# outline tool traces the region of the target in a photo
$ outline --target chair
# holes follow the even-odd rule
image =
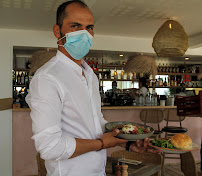
[[[182,127],[182,122],[185,118],[185,116],[178,116],[177,114],[177,110],[174,109],[170,110],[172,109],[167,109],[165,110],[164,111],[164,115],[165,113],[164,119],[166,122],[166,126],[163,128],[162,129],[163,132],[165,132],[165,137],[171,137],[178,133],[186,133],[188,131],[187,128]],[[163,152],[163,162],[162,171],[162,175],[164,175],[164,165],[165,159],[180,159],[180,157],[172,156],[171,157],[170,155],[174,155],[170,153],[167,153]],[[180,124],[177,126],[169,126],[169,123],[173,123],[172,122],[176,123],[177,122]],[[164,156],[167,155],[168,155],[170,156]]]
[[[38,172],[38,176],[46,176],[47,172],[45,166],[45,160],[44,160],[40,157],[40,153],[37,153],[36,160],[37,158]]]
[[[173,110],[167,109],[165,110],[164,111],[164,115],[165,113],[164,119],[166,122],[166,126],[163,128],[162,129],[163,132],[165,132],[165,137],[167,137],[175,135],[177,133],[186,133],[188,131],[187,128],[182,127],[182,122],[185,118],[185,116],[178,116],[176,110]],[[179,122],[179,126],[169,126],[169,122]]]
[[[161,137],[162,132],[160,128],[160,123],[163,121],[164,117],[164,112],[162,110],[154,109],[149,109],[147,110],[142,110],[140,113],[140,120],[145,123],[143,124],[146,125],[149,123],[153,124],[157,124],[157,130],[154,131],[154,135],[150,137],[152,138],[157,137]]]
[[[143,173],[144,175],[150,173],[151,173],[152,176],[160,176],[160,171],[162,164],[162,155],[158,154],[150,153],[141,153],[131,152],[124,150],[119,150],[112,153],[111,156],[112,161],[118,161],[119,158],[123,158],[124,157],[125,159],[134,160],[140,161],[144,163],[149,163],[153,164],[159,167],[154,167],[149,169],[149,165],[148,167],[146,165],[145,169],[143,168],[139,168],[140,172],[139,174]],[[113,165],[115,163],[112,163],[112,167]],[[148,168],[148,170],[146,169]]]

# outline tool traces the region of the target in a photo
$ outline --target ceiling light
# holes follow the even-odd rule
[[[187,58],[186,56],[185,60],[189,60],[188,56]]]
[[[121,57],[123,57],[123,54],[118,55]]]
[[[154,58],[150,56],[141,55],[137,55],[137,56],[129,58],[125,66],[124,67],[124,71],[127,73],[131,72],[134,73],[134,72],[138,73],[142,73],[152,75],[157,75],[157,68],[156,63]]]
[[[174,20],[169,19],[159,28],[153,39],[152,48],[153,46],[155,53],[156,51],[157,56],[165,57],[176,56],[183,56],[187,50],[188,48],[188,38],[187,34],[184,29],[180,23]]]

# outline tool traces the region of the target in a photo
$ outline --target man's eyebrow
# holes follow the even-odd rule
[[[72,25],[82,25],[80,23],[74,22],[69,23]]]
[[[87,25],[87,27],[94,27],[94,25],[92,23],[91,25]]]

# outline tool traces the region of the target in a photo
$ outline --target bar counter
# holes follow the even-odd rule
[[[13,144],[13,176],[30,175],[37,175],[37,170],[36,155],[37,153],[35,149],[33,140],[31,138],[33,134],[32,131],[32,124],[30,114],[30,108],[21,108],[19,109],[13,109],[12,128],[13,138],[12,146]],[[168,109],[174,113],[172,114],[176,114],[177,106],[110,106],[105,106],[101,108],[104,117],[108,122],[115,121],[132,121],[138,123],[142,123],[139,117],[140,112],[145,109],[159,109],[163,110]],[[189,135],[193,142],[199,145],[201,145],[202,118],[196,117],[186,117],[184,121],[182,121],[182,126],[188,129],[187,135]],[[117,150],[124,149],[120,147],[116,147],[107,150],[107,155],[111,157],[111,153]],[[200,161],[200,150],[192,152],[196,161]],[[166,127],[166,120],[160,123],[160,128]],[[179,126],[179,123],[174,122],[169,125],[174,126]],[[178,160],[166,160],[166,162],[181,162]],[[155,128],[157,127],[149,124],[147,124]]]
[[[176,106],[104,106],[100,108],[103,110],[122,110],[137,109],[175,109],[178,107]],[[12,112],[16,112],[20,111],[23,112],[30,111],[30,109],[28,108],[17,108],[12,110],[14,111]]]

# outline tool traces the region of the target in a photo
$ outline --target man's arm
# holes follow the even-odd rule
[[[88,152],[93,151],[97,151],[103,149],[114,147],[117,145],[119,145],[127,142],[127,140],[119,139],[115,137],[119,132],[119,130],[117,130],[112,132],[106,133],[104,134],[101,139],[102,139],[103,142],[101,142],[101,140],[95,140],[81,139],[77,139],[76,137],[76,149],[74,153],[71,157],[72,158]]]

